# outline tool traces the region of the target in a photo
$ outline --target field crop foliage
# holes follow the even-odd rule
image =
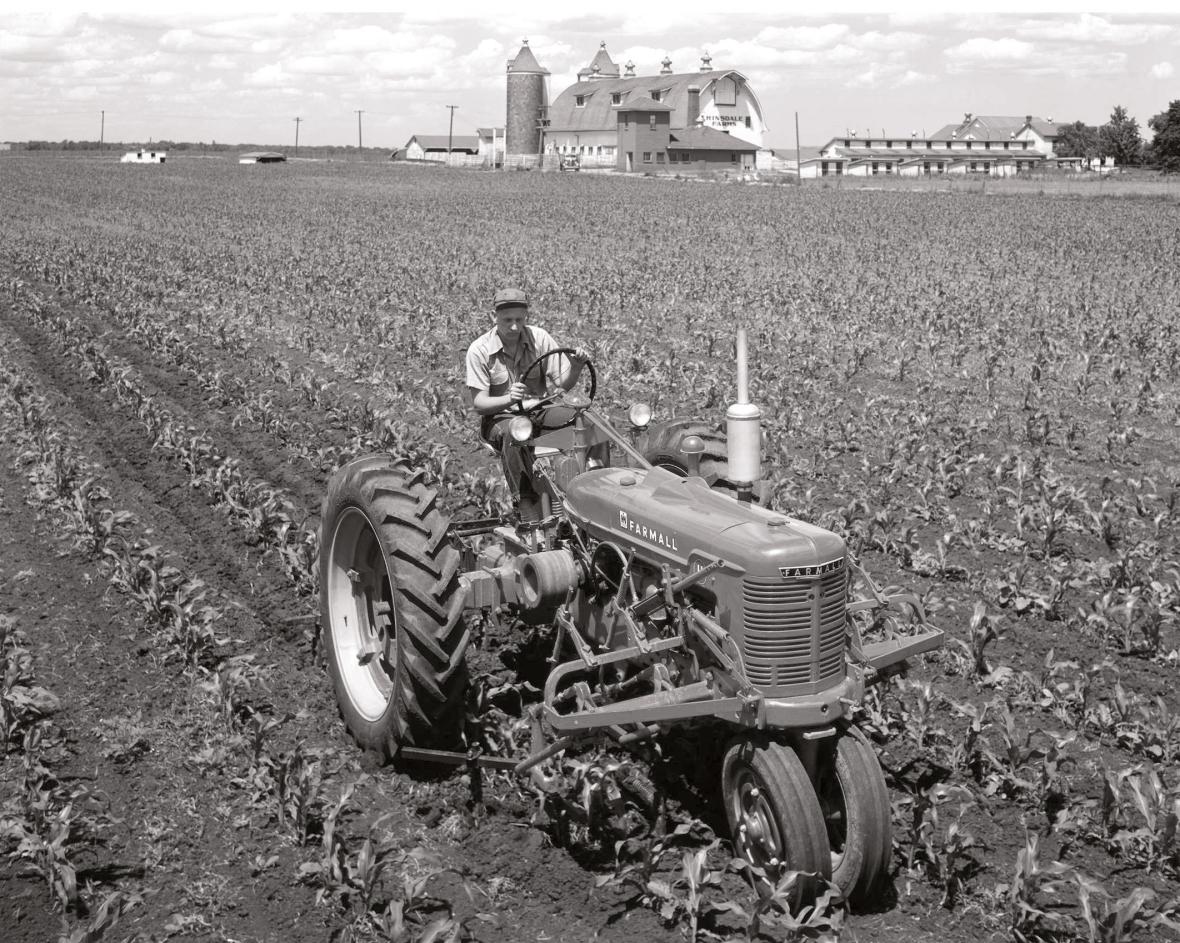
[[[915,919],[937,940],[1150,941],[1180,934],[1180,631],[1180,202],[1139,197],[1040,195],[1026,191],[865,190],[313,162],[248,167],[206,159],[140,168],[96,160],[0,161],[0,350],[4,442],[31,502],[52,510],[75,555],[102,566],[113,588],[134,600],[164,671],[186,673],[216,728],[242,749],[197,755],[207,776],[223,770],[226,803],[243,802],[260,851],[241,880],[271,872],[338,939],[508,939],[506,926],[560,938],[563,916],[547,927],[517,883],[477,859],[530,821],[584,883],[562,890],[577,927],[613,928],[621,907],[650,913],[649,939],[914,939]],[[401,771],[362,771],[353,749],[302,726],[312,710],[334,723],[327,701],[283,703],[295,672],[282,647],[315,658],[317,634],[288,627],[314,610],[319,494],[330,471],[356,454],[385,449],[423,469],[450,513],[477,518],[506,507],[499,467],[479,450],[463,394],[463,351],[488,326],[491,294],[510,283],[530,293],[535,323],[594,352],[601,402],[612,411],[644,399],[658,414],[721,419],[734,394],[734,328],[749,330],[751,395],[765,415],[764,467],[777,509],[836,531],[876,580],[914,590],[949,642],[873,692],[858,718],[878,749],[894,802],[893,894],[870,913],[847,913],[829,896],[812,914],[789,915],[732,864],[713,798],[673,788],[650,832],[628,831],[603,812],[624,762],[591,752],[566,760],[569,794],[544,799],[499,773],[463,786],[521,808],[515,822],[473,813],[454,781],[417,780]],[[69,703],[70,690],[44,691],[29,624],[3,626],[3,770],[26,784],[0,792],[0,854],[41,874],[67,932],[102,934],[152,911],[153,863],[84,887],[72,877],[87,835],[109,832],[112,819],[57,783],[38,745],[53,739],[37,700]],[[79,377],[143,449],[225,521],[225,556],[241,562],[241,584],[217,585],[225,566],[189,573],[163,535],[170,525],[128,511],[100,456],[81,457],[53,419],[42,349]],[[286,602],[265,657],[236,636],[234,596],[262,586]],[[506,661],[479,693],[502,742],[513,742],[528,689]],[[175,933],[229,933],[233,913],[198,900],[167,917]],[[382,815],[388,790],[429,813],[405,844]],[[95,755],[136,764],[140,732],[122,725],[117,746],[92,744]],[[475,633],[481,660],[497,655],[492,631]],[[285,835],[281,852],[261,846],[267,830]],[[505,650],[541,629],[515,628]]]

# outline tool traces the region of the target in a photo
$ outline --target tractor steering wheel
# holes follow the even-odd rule
[[[591,360],[585,360],[582,368],[589,371],[589,387],[586,393],[576,393],[560,389],[553,393],[539,399],[526,409],[522,402],[516,404],[518,411],[524,415],[534,416],[553,406],[572,409],[572,413],[569,419],[556,426],[546,426],[550,431],[571,425],[579,414],[591,405],[595,397],[597,382],[596,371]],[[556,348],[537,357],[520,375],[520,381],[525,382],[527,378],[550,358],[559,355],[572,356],[577,352],[572,348]]]

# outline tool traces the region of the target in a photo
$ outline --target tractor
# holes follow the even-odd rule
[[[576,388],[533,402],[511,421],[511,437],[529,452],[542,500],[542,520],[521,523],[506,517],[450,521],[421,472],[386,454],[363,456],[341,467],[330,480],[322,509],[319,577],[324,649],[341,716],[356,743],[388,760],[484,765],[544,779],[540,769],[560,753],[598,738],[635,750],[683,725],[711,725],[725,736],[718,781],[735,853],[770,877],[797,872],[791,905],[803,906],[828,882],[855,906],[874,900],[888,877],[892,845],[889,794],[876,752],[853,719],[867,686],[903,668],[907,659],[943,644],[916,594],[881,590],[854,560],[840,536],[766,506],[761,470],[761,412],[748,398],[746,332],[737,331],[737,401],[728,408],[724,427],[682,420],[651,423],[651,410],[640,403],[630,408],[627,433],[594,405],[598,377],[590,362]],[[552,653],[540,703],[534,706],[532,752],[519,758],[484,755],[464,740],[466,698],[471,682],[466,657],[474,614],[550,627]],[[547,369],[547,358],[572,354],[562,348],[541,356],[525,372]]]

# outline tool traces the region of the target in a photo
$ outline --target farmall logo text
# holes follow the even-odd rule
[[[674,551],[678,550],[675,537],[656,530],[640,522],[630,518],[626,511],[619,510],[619,524],[622,529],[654,544]]]
[[[787,579],[817,577],[836,571],[843,567],[844,559],[840,558],[829,562],[817,565],[790,567],[779,567],[779,571],[782,577]]]

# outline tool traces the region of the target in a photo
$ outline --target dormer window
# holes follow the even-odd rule
[[[611,92],[611,101],[612,105],[620,105],[622,101],[622,92]]]
[[[662,99],[662,90],[651,90],[650,95],[651,99],[656,102],[660,102]]]
[[[581,108],[585,106],[586,96],[582,95],[576,95],[575,98],[575,107]]]

